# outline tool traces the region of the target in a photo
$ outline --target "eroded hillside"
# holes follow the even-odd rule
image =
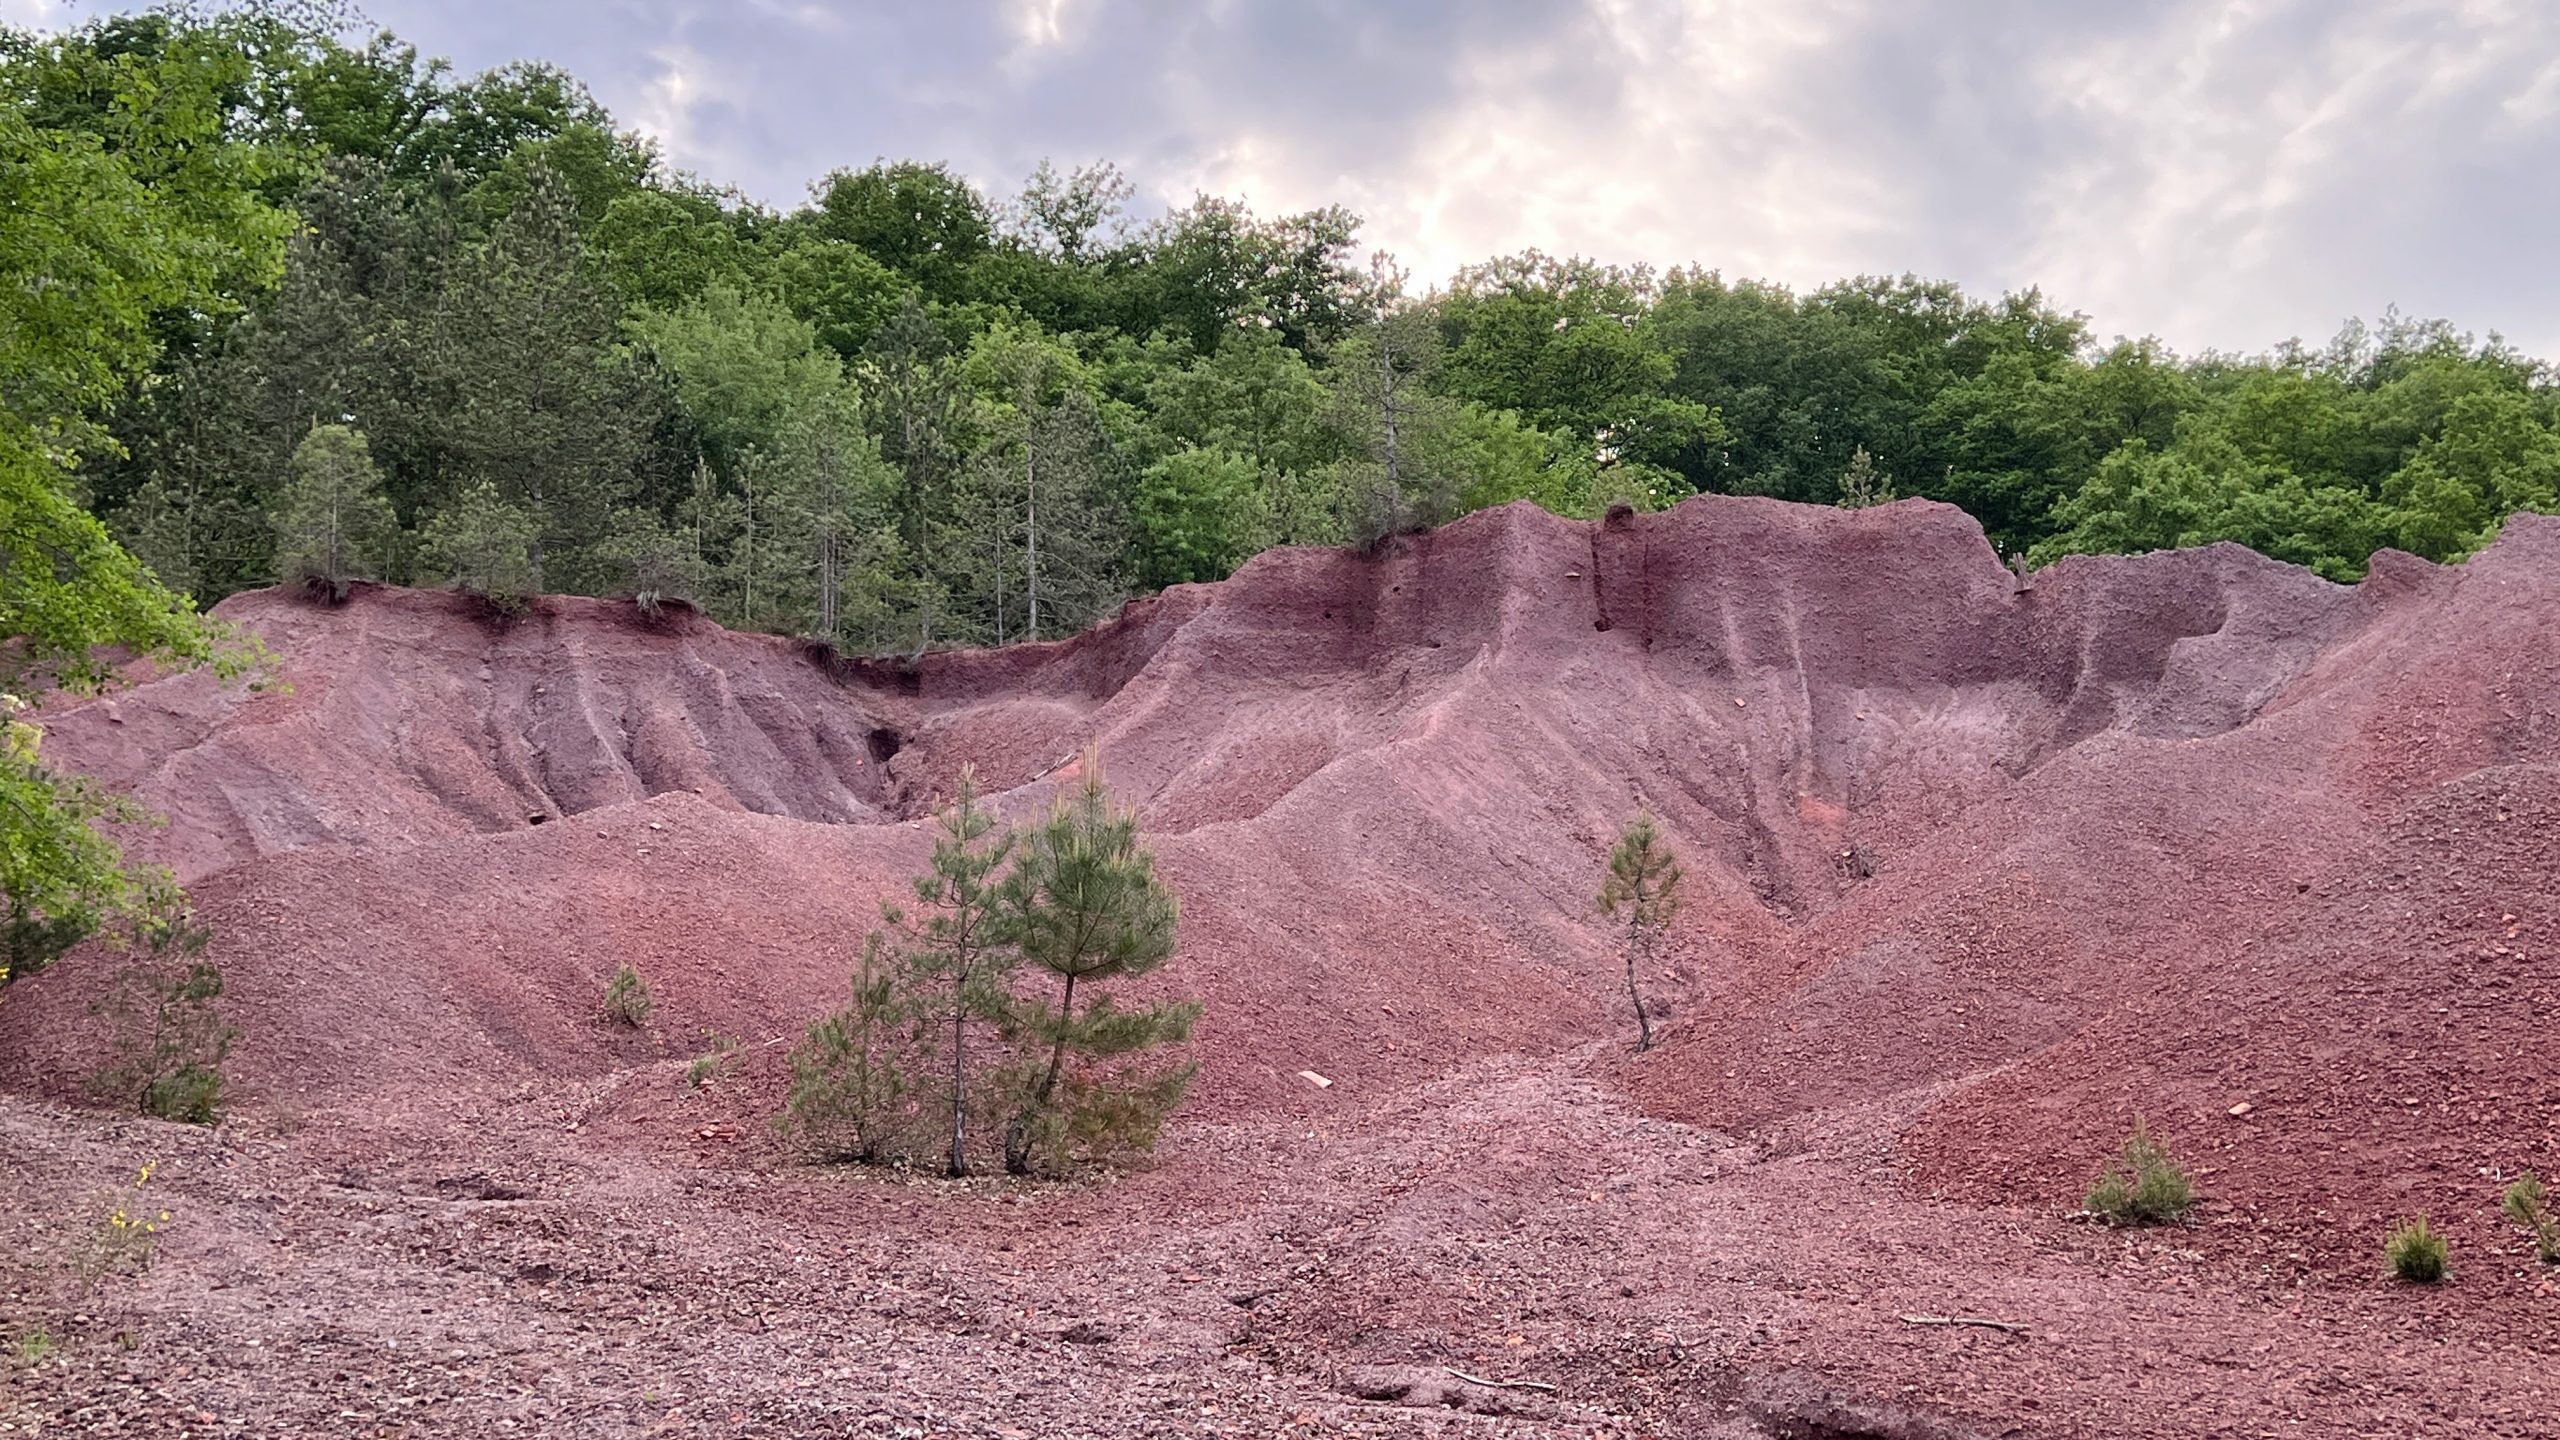
[[[1513,505],[1374,552],[1279,550],[1217,586],[1179,587],[1072,641],[831,665],[784,641],[567,598],[499,627],[446,594],[364,589],[339,610],[260,592],[223,607],[278,654],[289,694],[166,679],[48,716],[52,753],[133,792],[172,821],[137,843],[180,869],[219,935],[244,1106],[387,1138],[541,1095],[564,1094],[599,1154],[766,1170],[791,1158],[756,1126],[785,1040],[839,995],[850,948],[928,849],[922,816],[968,762],[1022,814],[1089,743],[1143,811],[1186,906],[1178,986],[1208,1000],[1190,1129],[1141,1209],[1199,1189],[1257,1214],[1219,1174],[1284,1145],[1339,1159],[1334,1200],[1441,1172],[1476,1198],[1452,1210],[1360,1222],[1388,1256],[1490,1224],[1545,1233],[1518,1208],[1641,1188],[1752,1197],[1741,1248],[1783,1223],[1787,1156],[1853,1173],[1922,1256],[1954,1256],[1944,1204],[2051,1232],[2137,1114],[2201,1166],[2209,1222],[2192,1246],[2218,1294],[2276,1272],[2366,1319],[2380,1228],[2426,1209],[2473,1261],[2462,1304],[2547,1348],[2558,1311],[2494,1211],[2494,1176],[2560,1168],[2560,966],[2553,957],[2560,522],[2525,516],[2465,567],[2385,555],[2351,588],[2231,547],[2060,563],[2018,581],[1958,510],[1915,500],[1861,512],[1704,497],[1593,526]],[[1639,805],[1660,814],[1693,877],[1661,993],[1673,1020],[1659,1052],[1622,1055],[1621,977],[1590,903],[1609,838]],[[0,1018],[8,1083],[63,1098],[80,1059],[79,966],[14,988]],[[731,1116],[704,1129],[632,1089],[690,1035],[715,1031],[761,1045]],[[1283,1302],[1303,1374],[1452,1322],[1407,1312],[1377,1333]],[[639,1041],[594,1023],[600,979],[627,960],[659,987],[662,1035]],[[1940,1411],[1979,1420],[2033,1389],[2050,1353],[2030,1352]],[[2120,1282],[2103,1237],[2070,1239],[2086,1255],[2010,1303]],[[1723,1350],[1690,1412],[1740,1415],[1753,1365]],[[1857,1395],[1922,1359],[1900,1335],[1843,1372]],[[1441,1095],[1463,1155],[1375,1123],[1429,1126],[1418,1096]],[[2487,1360],[2455,1377],[2482,1406],[2524,1404]],[[1587,1272],[1653,1296],[1637,1241]],[[1455,1305],[1443,1276],[1416,1274],[1404,1303]],[[1125,1242],[1182,1244],[1165,1218]],[[1266,1173],[1262,1196],[1312,1181]]]

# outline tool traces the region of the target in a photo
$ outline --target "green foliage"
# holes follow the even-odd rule
[[[1011,934],[1024,962],[1059,985],[1054,1003],[1043,993],[1016,997],[1005,1018],[1025,1053],[1027,1085],[1006,1133],[1006,1165],[1013,1174],[1062,1167],[1072,1142],[1117,1154],[1150,1150],[1163,1119],[1186,1090],[1192,1067],[1165,1065],[1152,1054],[1186,1039],[1201,1010],[1196,1001],[1127,1006],[1105,987],[1151,974],[1174,956],[1179,903],[1155,871],[1154,855],[1140,844],[1136,811],[1111,802],[1097,751],[1083,755],[1076,787],[1057,796],[1047,817],[1022,833],[1007,891]]]
[[[57,1347],[48,1329],[40,1324],[29,1324],[15,1337],[13,1349],[16,1361],[19,1365],[31,1368],[40,1364],[54,1353]]]
[[[173,31],[154,17],[133,17],[52,39],[0,30],[0,37],[0,266],[0,422],[0,674],[0,903],[6,903],[0,984],[42,966],[116,916],[142,913],[171,888],[156,872],[130,873],[97,824],[140,817],[86,781],[58,774],[40,758],[41,731],[17,718],[22,696],[49,684],[93,690],[109,681],[111,657],[185,666],[212,661],[229,677],[260,658],[253,647],[233,645],[125,550],[78,500],[80,465],[118,448],[101,416],[150,369],[173,334],[229,316],[273,272],[288,218],[261,199],[262,158],[229,131],[231,98],[250,67],[230,31]]]
[[[781,1126],[796,1131],[821,1159],[877,1164],[904,1160],[931,1139],[930,1122],[916,1103],[922,1098],[921,1055],[913,1026],[920,1019],[906,957],[897,954],[880,931],[868,933],[854,969],[849,1003],[814,1022],[789,1055],[791,1082]]]
[[[603,1011],[610,1021],[631,1028],[639,1028],[645,1024],[654,1007],[654,998],[650,986],[633,966],[623,962],[609,979],[604,994]]]
[[[1623,919],[1625,930],[1621,941],[1629,992],[1639,1027],[1638,1053],[1649,1050],[1653,1039],[1639,984],[1639,971],[1649,969],[1678,909],[1678,887],[1683,873],[1659,826],[1649,813],[1641,813],[1626,824],[1609,858],[1608,870],[1597,901],[1602,916]]]
[[[2502,1213],[2533,1236],[2540,1262],[2560,1266],[2560,1217],[2555,1217],[2549,1206],[2544,1184],[2534,1172],[2528,1171],[2507,1187],[2502,1196]]]
[[[1879,472],[1867,450],[1862,445],[1854,451],[1850,464],[1840,477],[1836,504],[1842,509],[1861,509],[1889,503],[1895,498],[1890,480]]]
[[[2448,1247],[2442,1235],[2432,1229],[2427,1216],[2422,1214],[2394,1227],[2386,1239],[2385,1256],[2392,1273],[2402,1281],[2415,1284],[2432,1284],[2441,1280],[2447,1272]]]
[[[1248,458],[1219,451],[1183,449],[1158,461],[1140,476],[1133,515],[1142,550],[1141,575],[1150,586],[1224,579],[1245,559],[1258,552],[1271,523],[1260,476]]]
[[[2086,1198],[2086,1209],[2112,1224],[2129,1226],[2166,1223],[2181,1219],[2192,1206],[2195,1198],[2191,1178],[2149,1134],[2139,1115],[2133,1131],[2116,1157],[2108,1163]]]
[[[210,1125],[219,1119],[225,1086],[220,1067],[236,1034],[214,1008],[224,989],[219,969],[203,956],[211,933],[194,922],[181,903],[170,897],[155,911],[134,922],[132,939],[113,955],[110,976],[93,1005],[110,1059],[88,1078],[90,1092],[157,1118]]]
[[[1015,835],[981,804],[974,767],[963,766],[951,804],[941,813],[929,870],[913,882],[919,917],[906,927],[904,950],[917,1013],[945,1046],[942,1060],[948,1067],[948,1144],[946,1172],[952,1179],[968,1176],[969,1063],[971,1031],[1003,1017],[1009,1006],[1008,980],[1017,961],[1001,872],[1012,852]]]
[[[1968,508],[2002,554],[2053,557],[2233,540],[2346,580],[2386,543],[2438,560],[2471,554],[2517,510],[2560,509],[2560,390],[2549,367],[2426,321],[2351,327],[2329,346],[2180,359],[2150,339],[2100,343],[2036,290],[1986,298],[1918,277],[1860,277],[1811,290],[1526,253],[1494,258],[1420,291],[1386,260],[1355,270],[1359,218],[1334,206],[1275,217],[1208,195],[1133,227],[1130,180],[1111,166],[1037,169],[1014,198],[991,200],[948,166],[897,160],[833,172],[787,214],[668,171],[570,75],[533,62],[462,77],[390,36],[332,34],[301,11],[258,6],[109,16],[60,38],[12,37],[0,49],[0,201],[0,265],[45,281],[0,295],[0,502],[12,511],[0,604],[25,616],[10,664],[86,665],[98,638],[202,656],[202,627],[157,581],[206,603],[270,577],[312,427],[360,427],[400,532],[330,570],[432,582],[454,574],[455,548],[424,545],[484,482],[526,529],[523,543],[476,534],[502,605],[538,590],[686,596],[720,622],[873,651],[1050,638],[1095,621],[1136,590],[1223,575],[1267,545],[1376,542],[1519,499],[1580,517],[1718,491],[1827,503],[1915,493]]]
[[[385,553],[397,531],[396,515],[381,490],[381,479],[362,433],[347,426],[316,426],[295,451],[276,517],[278,579],[285,584],[316,583],[342,594],[348,580],[383,574]]]
[[[710,1048],[690,1061],[685,1072],[686,1089],[697,1091],[704,1089],[735,1057],[742,1043],[735,1037],[715,1032],[710,1037]]]
[[[459,589],[478,596],[503,613],[519,613],[528,608],[540,585],[534,557],[538,529],[531,515],[501,499],[496,486],[484,480],[461,493],[451,506],[430,519],[421,536],[422,563]]]

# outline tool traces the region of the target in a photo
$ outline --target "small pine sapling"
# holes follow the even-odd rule
[[[2546,1265],[2560,1265],[2560,1219],[2555,1219],[2549,1207],[2545,1186],[2535,1172],[2526,1171],[2506,1189],[2502,1198],[2502,1211],[2512,1221],[2525,1229],[2535,1240],[2539,1260]]]
[[[1639,1029],[1637,1052],[1649,1050],[1653,1039],[1639,984],[1639,970],[1649,970],[1661,941],[1677,911],[1681,869],[1650,813],[1641,813],[1626,825],[1609,861],[1609,870],[1598,899],[1602,915],[1614,919],[1623,916],[1625,928],[1622,943],[1628,987]]]
[[[1016,1002],[1011,1027],[1024,1052],[1005,1148],[1008,1173],[1029,1174],[1035,1152],[1044,1152],[1053,1167],[1068,1147],[1103,1153],[1146,1152],[1189,1084],[1193,1067],[1149,1065],[1147,1056],[1187,1039],[1201,1008],[1192,1001],[1123,1007],[1103,986],[1153,973],[1175,954],[1179,901],[1156,872],[1154,855],[1140,844],[1137,813],[1110,800],[1097,751],[1084,753],[1078,787],[1058,796],[1045,820],[1024,832],[1007,890],[1015,944],[1030,967],[1059,983],[1055,1002],[1036,996]],[[1081,1067],[1062,1092],[1071,1058]]]
[[[1839,479],[1837,505],[1844,509],[1863,509],[1890,503],[1895,497],[1891,481],[1878,471],[1870,454],[1862,445],[1855,449],[1850,463]]]
[[[2396,1226],[2387,1237],[2385,1251],[2391,1270],[2400,1279],[2411,1284],[2434,1284],[2446,1274],[2448,1252],[2446,1243],[2441,1234],[2433,1230],[2427,1216],[2422,1215]]]
[[[2194,1203],[2193,1184],[2187,1173],[2148,1132],[2144,1121],[2137,1115],[2133,1131],[2116,1157],[2108,1163],[2086,1197],[2086,1208],[2115,1226],[2132,1226],[2165,1223],[2181,1219]]]
[[[220,1067],[237,1032],[214,1009],[224,987],[219,969],[203,957],[211,932],[194,922],[180,901],[151,910],[135,923],[133,936],[94,1007],[113,1046],[113,1059],[88,1079],[91,1091],[158,1118],[209,1125],[219,1119],[225,1089]]]
[[[948,1025],[950,1131],[946,1174],[954,1179],[968,1176],[968,1042],[971,1023],[999,1019],[1008,1010],[1007,980],[1016,958],[999,872],[1011,853],[1015,838],[980,801],[974,767],[963,766],[952,805],[942,813],[929,871],[913,881],[921,918],[907,929],[907,951],[917,989],[919,1007],[936,1028]]]
[[[636,1029],[644,1024],[654,1007],[654,997],[645,979],[628,962],[619,966],[607,985],[604,998],[604,1010],[609,1020]]]
[[[901,1158],[913,1115],[908,1102],[915,1083],[907,1035],[916,1014],[915,999],[905,982],[904,963],[876,929],[867,936],[854,970],[849,1002],[812,1025],[787,1058],[792,1078],[783,1123],[797,1130],[823,1158],[879,1165]]]

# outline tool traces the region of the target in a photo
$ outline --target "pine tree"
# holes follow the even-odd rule
[[[210,1125],[219,1118],[225,1085],[219,1069],[237,1032],[214,1009],[224,987],[219,969],[204,957],[211,931],[195,923],[181,900],[172,899],[135,920],[131,939],[117,954],[104,988],[92,1004],[111,1054],[107,1063],[89,1077],[88,1088],[95,1094],[160,1118]]]
[[[1615,919],[1623,914],[1626,928],[1622,941],[1630,995],[1639,1027],[1638,1052],[1648,1050],[1653,1041],[1638,982],[1639,968],[1649,968],[1661,939],[1677,911],[1680,867],[1650,813],[1641,813],[1625,827],[1609,861],[1609,871],[1599,896],[1601,914]]]
[[[936,1028],[947,1024],[950,1122],[947,1174],[957,1179],[968,1175],[969,1054],[971,1027],[1000,1017],[1006,1009],[1006,981],[1018,958],[998,876],[1012,850],[1015,837],[981,804],[974,767],[963,765],[952,805],[941,816],[929,872],[913,882],[921,916],[907,930],[907,942],[921,1018]]]
[[[316,425],[296,449],[274,519],[277,543],[275,570],[279,583],[307,585],[342,600],[350,579],[380,577],[397,522],[391,504],[382,494],[381,479],[362,433],[344,425]]]
[[[905,973],[906,962],[876,930],[867,935],[854,970],[849,1003],[813,1024],[788,1058],[792,1078],[785,1118],[824,1156],[878,1165],[901,1157],[914,1115],[909,1102],[916,1083],[909,1026],[915,1018],[915,996]]]
[[[1441,432],[1451,424],[1457,407],[1428,388],[1442,361],[1436,317],[1428,307],[1404,295],[1405,273],[1383,254],[1372,261],[1373,317],[1336,355],[1333,370],[1337,416],[1353,455],[1337,481],[1351,536],[1363,544],[1445,522],[1456,514],[1458,491],[1466,477],[1450,464]]]
[[[635,407],[637,388],[619,353],[619,300],[589,269],[580,244],[574,194],[545,166],[535,166],[524,198],[494,230],[449,296],[432,363],[448,400],[451,445],[464,473],[490,483],[535,526],[530,557],[535,585],[565,590],[587,589],[610,568],[596,552],[614,510],[631,496],[634,469],[647,433]]]
[[[1877,470],[1869,453],[1862,445],[1855,449],[1850,464],[1839,479],[1837,506],[1844,509],[1868,508],[1889,503],[1895,498],[1890,480]]]
[[[483,480],[462,492],[451,506],[431,518],[421,535],[422,563],[456,587],[482,598],[502,613],[521,613],[541,588],[533,555],[539,531],[531,515],[503,500],[495,486]]]
[[[1124,569],[1131,548],[1121,468],[1086,376],[1072,352],[1029,328],[1002,327],[980,340],[970,364],[990,393],[979,408],[978,429],[984,438],[954,486],[946,542],[931,551],[944,559],[938,572],[954,595],[970,597],[979,638],[1001,644],[1082,630],[1125,596]]]
[[[870,341],[859,368],[865,423],[879,439],[881,456],[898,476],[892,508],[902,543],[911,554],[921,554],[931,542],[928,517],[947,504],[948,490],[961,464],[961,407],[964,394],[947,339],[911,291],[897,312]]]
[[[1022,833],[1007,891],[1016,943],[1025,962],[1058,982],[1057,998],[1019,1000],[1010,1017],[1026,1050],[1016,1109],[1006,1132],[1006,1167],[1013,1174],[1029,1172],[1034,1155],[1079,1138],[1096,1147],[1148,1149],[1163,1120],[1186,1088],[1193,1069],[1124,1064],[1112,1073],[1078,1075],[1068,1098],[1061,1094],[1071,1058],[1086,1066],[1138,1057],[1186,1039],[1201,1009],[1195,1001],[1124,1007],[1102,987],[1153,973],[1175,954],[1178,901],[1156,872],[1154,855],[1140,844],[1137,812],[1110,801],[1097,751],[1085,751],[1078,788],[1058,796],[1045,820]]]

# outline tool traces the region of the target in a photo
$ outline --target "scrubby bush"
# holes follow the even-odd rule
[[[700,1091],[722,1070],[741,1048],[740,1039],[713,1031],[709,1038],[710,1048],[695,1057],[686,1068],[685,1082],[688,1089]]]
[[[604,1007],[607,1017],[616,1023],[635,1028],[644,1024],[653,1009],[654,999],[648,983],[629,963],[620,965],[606,986]]]
[[[2544,1264],[2560,1264],[2560,1220],[2555,1220],[2549,1208],[2544,1184],[2534,1172],[2527,1171],[2508,1187],[2503,1195],[2502,1210],[2506,1216],[2531,1234],[2536,1243],[2538,1257]]]
[[[195,924],[181,904],[174,903],[140,919],[92,1009],[101,1019],[111,1058],[88,1079],[91,1092],[155,1117],[188,1123],[211,1124],[219,1120],[225,1086],[220,1067],[236,1034],[214,1008],[224,988],[219,969],[203,956],[211,932]]]
[[[2144,1225],[2178,1220],[2194,1205],[2192,1179],[2147,1132],[2144,1122],[2137,1116],[2134,1130],[2116,1157],[2105,1168],[2086,1198],[2087,1209],[2115,1225]]]
[[[2432,1229],[2428,1217],[2422,1214],[2393,1228],[2386,1241],[2386,1257],[2393,1273],[2403,1281],[2416,1284],[2432,1284],[2442,1279],[2446,1272],[2447,1246],[2443,1237]]]
[[[787,1057],[792,1079],[780,1127],[797,1132],[821,1158],[876,1164],[907,1159],[928,1136],[918,1107],[917,1064],[912,1028],[919,1018],[903,976],[904,961],[877,930],[868,935],[854,972],[850,1003],[815,1022]]]

